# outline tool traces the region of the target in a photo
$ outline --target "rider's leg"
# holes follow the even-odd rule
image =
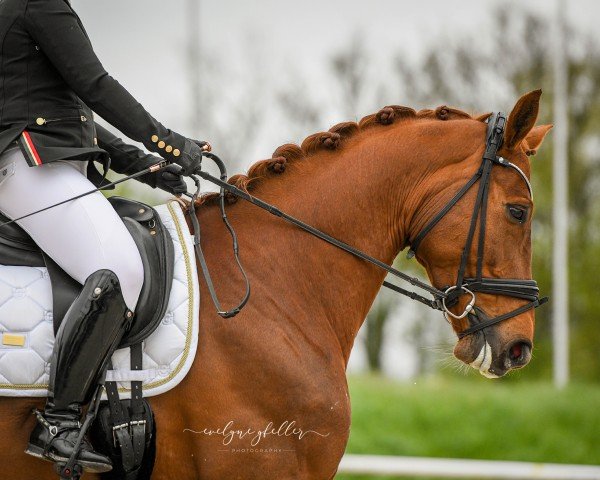
[[[82,285],[91,273],[101,269],[113,270],[119,279],[125,300],[130,309],[134,311],[143,283],[143,265],[136,245],[124,224],[100,191],[21,220],[17,222],[56,263]],[[78,169],[80,162],[57,162],[36,167],[29,167],[18,148],[0,156],[0,211],[11,218],[16,218],[93,189],[93,185]]]
[[[132,317],[132,313],[125,304],[116,275],[108,270],[99,270],[91,275],[86,281],[82,291],[66,314],[57,334],[53,355],[49,386],[49,396],[43,414],[37,413],[38,422],[30,437],[26,453],[56,462],[66,463],[73,452],[79,432],[82,405],[89,403],[100,377],[104,372],[108,361],[122,337]],[[77,460],[85,470],[96,472],[109,471],[112,467],[110,459],[94,451],[86,440],[82,445]]]
[[[143,281],[143,268],[137,247],[120,219],[101,193],[95,193],[18,222],[47,253],[68,273],[84,285],[82,292],[66,314],[55,340],[49,389],[49,398],[41,421],[32,434],[27,452],[53,460],[63,461],[70,456],[77,436],[81,407],[89,401],[97,381],[124,332],[130,310],[134,310]],[[19,150],[11,150],[0,157],[0,208],[8,217],[15,218],[92,189],[93,185],[84,177],[77,163],[59,163],[33,167],[28,167]],[[89,444],[85,443],[78,457],[83,466],[94,471],[110,470],[110,460],[94,452]]]

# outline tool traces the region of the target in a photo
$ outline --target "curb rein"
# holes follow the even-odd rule
[[[503,141],[506,116],[499,111],[489,118],[486,139],[486,148],[477,172],[469,180],[412,241],[406,258],[413,258],[422,240],[466,193],[479,181],[479,185],[466,242],[462,254],[455,285],[439,289],[431,286],[305,223],[227,182],[227,172],[221,159],[213,153],[206,152],[202,155],[213,160],[220,170],[220,179],[200,170],[191,175],[197,189],[192,195],[188,210],[192,224],[195,250],[212,299],[219,315],[224,318],[230,318],[238,314],[250,298],[250,281],[240,261],[237,237],[225,214],[225,191],[230,193],[302,229],[310,234],[382,269],[388,273],[432,295],[433,300],[384,280],[383,286],[441,312],[448,322],[450,317],[457,319],[468,318],[470,326],[458,334],[459,339],[543,305],[549,297],[539,298],[539,289],[535,280],[488,278],[482,276],[488,198],[492,167],[496,165],[514,169],[525,182],[533,198],[531,185],[521,168],[496,154]],[[246,292],[239,305],[228,311],[222,310],[200,244],[200,227],[195,213],[196,201],[200,193],[200,181],[198,176],[220,187],[219,200],[221,216],[232,238],[235,259],[246,285]],[[475,305],[477,293],[506,296],[529,301],[525,305],[493,318],[488,318],[483,311]],[[480,225],[477,248],[476,278],[464,278],[478,220]],[[471,296],[470,300],[461,314],[457,315],[449,311],[463,293]]]

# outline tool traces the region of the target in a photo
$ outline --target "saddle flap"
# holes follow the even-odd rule
[[[117,196],[108,197],[108,200],[119,215],[122,218],[128,217],[138,222],[149,222],[156,217],[156,212],[146,204],[136,201]]]
[[[145,206],[152,214],[150,228],[145,227],[135,220],[128,217],[122,219],[139,249],[144,269],[144,281],[136,309],[133,323],[131,328],[122,341],[119,348],[124,348],[141,341],[153,332],[163,317],[167,307],[173,278],[174,252],[173,244],[169,234],[164,227],[157,213],[150,207]]]

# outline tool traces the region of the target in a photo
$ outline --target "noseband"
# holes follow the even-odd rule
[[[407,257],[412,258],[425,237],[465,194],[479,181],[479,185],[466,242],[462,252],[456,283],[442,290],[441,309],[446,319],[450,317],[457,319],[468,317],[471,325],[457,335],[461,338],[540,306],[547,301],[547,297],[540,299],[537,282],[533,280],[484,278],[482,274],[488,200],[492,169],[495,165],[514,169],[524,181],[533,199],[533,194],[530,181],[520,168],[497,154],[503,140],[506,117],[499,111],[489,118],[486,140],[486,148],[479,169],[471,178],[423,229],[413,240]],[[487,318],[480,308],[475,309],[476,293],[507,296],[529,301],[528,303],[516,309],[493,318]],[[469,257],[475,237],[475,233],[478,221],[480,226],[477,244],[476,278],[464,278]],[[450,311],[450,307],[456,304],[463,293],[469,295],[470,299],[462,313],[457,315]]]

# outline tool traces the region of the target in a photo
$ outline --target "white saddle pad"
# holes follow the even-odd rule
[[[143,343],[143,369],[135,372],[130,369],[129,348],[116,351],[112,359],[114,369],[107,372],[107,380],[119,381],[120,398],[130,398],[130,381],[142,381],[144,396],[151,396],[166,392],[176,386],[187,375],[195,356],[198,338],[199,290],[192,236],[189,233],[181,208],[177,202],[173,202],[155,207],[173,240],[175,254],[174,277],[166,314],[157,328]],[[0,346],[0,396],[25,397],[46,397],[49,374],[49,361],[54,343],[51,286],[48,274],[45,268],[0,265],[0,332],[2,339]]]

